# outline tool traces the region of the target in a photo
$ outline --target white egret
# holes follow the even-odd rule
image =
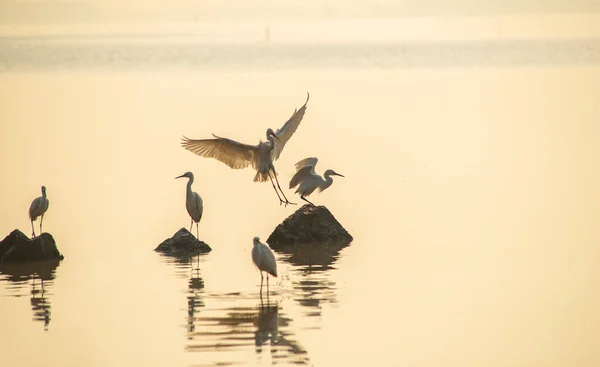
[[[281,203],[290,204],[296,204],[289,201],[282,190],[278,181],[276,172],[273,162],[278,159],[284,147],[298,127],[303,118],[309,98],[309,94],[307,92],[307,99],[304,105],[300,109],[295,111],[288,121],[282,127],[275,132],[270,128],[267,129],[266,134],[267,141],[258,143],[257,145],[250,145],[214,135],[214,139],[190,139],[184,136],[181,143],[184,148],[196,154],[206,158],[213,158],[218,160],[233,169],[242,169],[251,165],[257,172],[254,178],[253,182],[265,182],[269,179]],[[285,201],[280,197],[280,191]],[[275,187],[274,179],[277,184]]]
[[[186,191],[186,208],[191,218],[190,233],[192,229],[193,222],[196,222],[197,228],[197,239],[198,237],[198,224],[201,219],[203,212],[203,201],[199,194],[192,191],[191,187],[194,181],[194,176],[192,172],[187,172],[182,175],[175,178],[188,177],[188,181]]]
[[[330,176],[337,176],[346,177],[330,169],[326,170],[324,173],[324,178],[316,173],[315,168],[318,161],[317,157],[310,157],[297,162],[295,166],[297,171],[290,181],[289,188],[291,189],[296,186],[298,186],[296,193],[299,193],[301,199],[313,205],[315,205],[304,197],[308,196],[316,190],[322,192],[333,184],[333,178]]]
[[[40,234],[42,233],[42,229],[43,217],[49,206],[49,201],[46,194],[46,187],[41,185],[42,196],[38,197],[32,201],[29,210],[29,215],[31,222],[33,235],[31,236],[35,238],[35,232],[33,222],[40,216]]]
[[[270,273],[273,277],[277,277],[276,261],[273,253],[271,249],[266,245],[260,242],[260,240],[258,237],[254,237],[253,241],[252,258],[254,263],[258,268],[260,272],[261,276],[261,288],[260,292],[262,295],[263,275],[264,270],[267,274],[267,290],[268,288],[268,277]]]

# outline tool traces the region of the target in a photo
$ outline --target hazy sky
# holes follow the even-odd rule
[[[8,24],[15,23],[84,23],[91,22],[144,20],[151,21],[178,21],[231,18],[236,19],[258,19],[363,17],[393,16],[486,14],[532,12],[540,13],[549,12],[581,12],[600,11],[600,1],[594,0],[561,1],[555,0],[540,1],[534,0],[512,0],[487,2],[471,0],[427,0],[423,1],[411,0],[384,0],[370,1],[316,0],[292,1],[256,0],[249,2],[238,1],[234,6],[215,0],[194,1],[186,0],[130,0],[126,1],[112,0],[85,0],[63,1],[41,0],[0,0],[0,23]]]

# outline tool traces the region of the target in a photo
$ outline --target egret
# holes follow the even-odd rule
[[[190,231],[191,232],[194,220],[196,222],[197,228],[197,239],[198,237],[198,224],[201,219],[203,212],[203,201],[199,194],[192,191],[191,187],[194,181],[194,174],[189,171],[180,176],[176,177],[176,179],[184,177],[188,178],[188,181],[186,191],[186,208],[191,218]]]
[[[289,201],[281,189],[273,162],[278,159],[284,147],[296,130],[303,118],[309,98],[308,92],[305,104],[300,109],[295,111],[281,129],[274,131],[269,127],[266,132],[266,142],[260,142],[256,145],[250,145],[212,134],[215,139],[190,139],[184,136],[181,145],[187,150],[203,157],[216,159],[233,169],[242,169],[251,165],[257,172],[254,178],[253,182],[266,182],[269,178],[281,204],[296,204]],[[284,201],[279,193],[283,194]],[[276,189],[274,181],[278,184]]]
[[[260,240],[258,237],[254,237],[253,241],[252,258],[253,262],[258,268],[260,272],[261,276],[261,288],[260,292],[262,295],[263,277],[263,271],[267,272],[267,290],[268,288],[268,277],[270,273],[273,277],[277,277],[276,261],[273,253],[271,249],[266,245],[260,242]]]
[[[49,206],[49,201],[46,194],[46,187],[41,185],[42,196],[35,198],[32,202],[29,209],[29,216],[31,221],[32,229],[32,233],[33,231],[32,237],[35,237],[35,232],[33,222],[40,216],[40,235],[42,232],[42,227],[43,217]]]
[[[290,181],[289,188],[291,189],[294,187],[298,186],[296,193],[301,194],[300,198],[314,206],[314,204],[304,197],[308,196],[316,190],[322,192],[333,184],[333,178],[330,176],[337,176],[346,177],[330,169],[326,170],[324,173],[324,178],[316,173],[315,168],[318,161],[317,157],[309,157],[297,162],[295,166],[297,171]]]

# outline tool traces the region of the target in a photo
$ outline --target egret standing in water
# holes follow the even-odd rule
[[[266,245],[260,242],[260,240],[258,237],[254,237],[253,241],[252,258],[253,262],[258,268],[260,272],[261,276],[261,287],[260,292],[262,295],[263,277],[262,273],[264,270],[267,274],[267,292],[268,290],[268,277],[270,273],[273,277],[277,277],[276,261],[273,253],[271,249]]]
[[[175,178],[187,177],[188,179],[187,187],[186,192],[186,208],[191,218],[190,233],[192,229],[193,222],[196,222],[197,228],[197,239],[198,237],[198,224],[201,219],[203,211],[203,201],[199,194],[192,191],[191,187],[194,181],[194,176],[192,172],[187,172],[182,175]]]
[[[35,232],[33,222],[40,216],[40,236],[42,232],[43,217],[49,206],[49,201],[46,195],[46,187],[41,185],[42,196],[38,197],[32,201],[29,210],[29,216],[31,221],[32,229],[32,233],[33,231],[32,237],[35,237]]]
[[[226,138],[219,137],[213,134],[214,139],[190,139],[184,136],[181,143],[184,148],[196,154],[206,158],[214,158],[234,169],[242,169],[251,165],[257,172],[254,178],[254,182],[264,182],[270,180],[277,195],[281,203],[290,204],[294,204],[287,199],[281,188],[277,178],[277,174],[273,162],[278,159],[285,145],[291,137],[298,127],[303,118],[309,98],[309,94],[307,92],[307,99],[304,105],[300,109],[295,111],[288,121],[282,127],[275,132],[270,127],[266,132],[267,141],[254,145],[250,145],[242,143]],[[283,195],[283,200],[279,192]]]
[[[338,176],[345,177],[342,175],[337,173],[331,169],[326,170],[324,173],[324,178],[316,173],[315,168],[318,161],[317,157],[310,157],[297,162],[295,166],[297,171],[290,181],[289,188],[291,189],[296,186],[298,186],[296,193],[301,194],[300,198],[314,206],[314,204],[305,198],[318,189],[320,193],[332,185],[334,179],[330,176]]]

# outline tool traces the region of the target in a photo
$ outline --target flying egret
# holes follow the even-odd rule
[[[46,187],[41,185],[42,196],[35,198],[32,202],[29,209],[29,215],[31,222],[33,235],[31,237],[35,237],[35,232],[34,228],[33,223],[39,216],[40,218],[40,235],[42,232],[42,227],[43,217],[49,206],[49,201],[46,195]]]
[[[233,169],[242,169],[251,165],[257,172],[254,178],[253,182],[265,182],[269,179],[281,203],[290,204],[296,204],[289,201],[282,190],[278,181],[277,174],[273,162],[278,159],[284,147],[298,127],[303,118],[309,98],[308,92],[305,104],[300,109],[295,111],[282,128],[274,132],[271,128],[267,128],[266,135],[267,141],[260,142],[256,145],[250,145],[214,135],[214,139],[190,139],[184,136],[181,145],[188,150],[203,157],[216,159]],[[283,194],[284,201],[279,193]],[[274,181],[278,184],[276,188]]]
[[[266,245],[260,242],[260,240],[258,237],[254,237],[253,241],[252,258],[253,262],[258,268],[260,272],[261,276],[261,288],[260,292],[262,295],[263,277],[263,271],[267,272],[267,290],[268,288],[268,277],[270,273],[273,277],[277,277],[276,261],[273,253],[270,248]]]
[[[291,189],[296,186],[298,186],[296,193],[299,193],[301,199],[313,205],[315,205],[304,197],[308,196],[317,189],[321,192],[331,186],[333,182],[333,178],[330,176],[337,176],[346,177],[330,169],[326,170],[324,173],[324,178],[315,172],[315,168],[318,161],[317,157],[310,157],[297,162],[295,166],[297,171],[290,181],[289,188]]]
[[[203,212],[203,201],[199,194],[192,191],[191,187],[194,181],[194,174],[188,171],[182,175],[175,178],[177,179],[184,177],[188,178],[186,193],[186,208],[191,218],[190,232],[191,232],[194,220],[196,222],[197,228],[197,239],[198,237],[198,224],[201,219]]]

